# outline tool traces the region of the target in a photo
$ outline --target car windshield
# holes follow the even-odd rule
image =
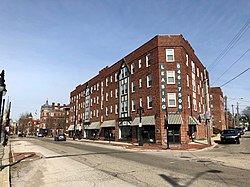
[[[221,132],[223,133],[221,134],[232,134],[232,135],[236,134],[236,131],[234,130],[225,130]]]

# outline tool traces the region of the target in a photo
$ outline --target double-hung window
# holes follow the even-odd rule
[[[176,93],[168,93],[168,107],[176,107]]]
[[[174,49],[166,49],[166,61],[169,62],[173,62],[174,60]]]
[[[133,62],[131,65],[131,74],[134,74],[135,68],[135,64]]]
[[[148,75],[147,78],[147,88],[151,87],[152,85],[152,79],[151,75]]]
[[[151,65],[151,55],[149,53],[146,57],[146,67],[152,66]]]
[[[151,109],[152,107],[152,96],[150,95],[151,96],[147,96],[147,105],[148,109]]]
[[[175,84],[175,71],[167,71],[167,84]]]

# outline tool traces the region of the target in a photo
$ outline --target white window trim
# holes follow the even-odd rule
[[[152,106],[149,106],[149,98],[151,98],[151,103],[152,101],[152,96],[150,95],[151,96],[147,96],[147,107],[148,109],[152,109]]]
[[[140,58],[138,61],[138,65],[139,69],[142,68],[142,62]]]
[[[151,60],[151,56],[152,55],[148,54],[146,56],[146,67],[152,66],[150,65],[152,64],[148,64],[149,60],[150,58]]]
[[[167,84],[175,84],[175,71],[167,71]],[[174,82],[169,82],[169,76],[170,78],[169,74],[172,74],[174,79]]]
[[[176,107],[176,93],[168,93],[168,107]],[[169,102],[170,104],[169,100],[170,102],[170,98],[171,100],[174,99],[175,103],[174,105],[170,105]],[[173,95],[173,99],[172,97]],[[170,96],[171,94],[171,97]]]
[[[150,88],[152,85],[152,76],[151,75],[147,75],[147,88]],[[151,79],[151,85],[149,85],[149,76]]]
[[[168,49],[170,48],[166,49],[166,61],[169,62],[174,62],[175,59],[174,54],[174,49]],[[168,55],[172,55],[173,56],[173,60],[168,60]]]

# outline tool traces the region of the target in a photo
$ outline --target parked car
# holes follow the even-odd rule
[[[44,136],[41,132],[40,134],[39,132],[38,137],[44,137]]]
[[[228,130],[223,130],[221,134],[221,143],[232,142],[237,143],[235,144],[240,144],[240,136],[237,130],[235,129],[230,129]]]
[[[237,131],[241,134],[239,135],[244,135],[244,129],[239,127],[237,127],[233,129],[239,130]]]
[[[59,134],[55,136],[54,139],[56,141],[66,141],[66,135],[64,134]]]

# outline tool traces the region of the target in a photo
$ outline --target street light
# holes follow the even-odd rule
[[[143,107],[140,106],[138,110],[137,108],[137,114],[139,114],[139,120],[138,135],[138,140],[139,146],[143,146],[142,130],[142,113],[144,113],[144,111]]]
[[[6,95],[7,89],[6,91],[5,78],[4,80],[5,73],[3,69],[0,75],[0,142],[1,142],[2,126],[2,122],[3,112],[5,110],[2,110],[2,112],[1,113],[2,104],[2,97]],[[4,109],[4,103],[3,105],[3,109]]]

